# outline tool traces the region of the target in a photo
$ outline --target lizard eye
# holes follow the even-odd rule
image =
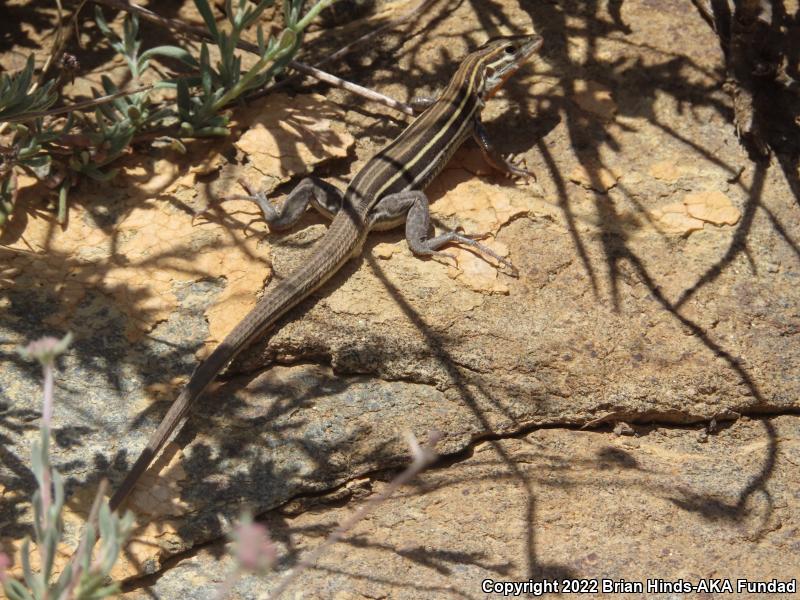
[[[507,54],[511,54],[515,53],[516,49],[514,46],[507,46],[505,49],[505,53]]]

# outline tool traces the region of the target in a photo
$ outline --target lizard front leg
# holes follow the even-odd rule
[[[244,180],[240,182],[250,194],[248,198],[256,202],[261,209],[265,220],[272,230],[284,230],[293,226],[299,219],[310,204],[325,217],[332,219],[341,207],[343,196],[341,191],[334,186],[320,179],[312,177],[302,179],[277,210],[263,192],[253,192]]]
[[[476,241],[487,236],[489,234],[461,234],[450,231],[434,237],[429,237],[430,225],[429,200],[422,190],[409,190],[384,197],[373,207],[369,224],[371,229],[387,229],[400,224],[405,219],[405,234],[410,251],[419,256],[442,256],[457,262],[454,255],[438,250],[448,243],[456,243],[468,246],[508,267],[516,277],[517,270],[510,261],[502,257],[486,246]]]
[[[489,165],[504,174],[510,177],[528,177],[536,181],[536,175],[532,172],[515,165],[500,154],[492,144],[482,123],[476,119],[473,131],[473,137],[482,151]]]

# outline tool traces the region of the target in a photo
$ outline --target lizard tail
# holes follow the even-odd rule
[[[270,289],[256,305],[197,368],[186,385],[172,405],[119,487],[110,499],[109,506],[115,511],[124,502],[148,467],[187,414],[192,404],[236,355],[273,325],[277,319],[319,287],[349,259],[362,238],[362,231],[353,225],[351,217],[340,214],[330,226],[328,233],[306,264]]]

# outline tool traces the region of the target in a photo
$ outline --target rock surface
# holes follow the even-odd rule
[[[483,598],[482,582],[579,579],[642,582],[658,579],[696,583],[705,579],[729,579],[735,591],[739,579],[789,581],[800,569],[800,481],[797,468],[800,457],[800,430],[797,417],[786,416],[773,419],[739,421],[707,435],[704,428],[640,427],[635,437],[562,429],[543,429],[512,439],[479,443],[467,457],[427,472],[378,509],[288,588],[285,598],[392,599]],[[382,490],[386,483],[375,479],[356,481],[335,496],[315,498],[304,505],[271,512],[263,520],[280,550],[276,570],[261,576],[247,575],[236,585],[229,599],[264,598],[305,553],[314,547],[369,496]],[[225,576],[234,569],[229,548],[220,543],[204,548],[171,564],[164,576],[143,581],[143,586],[124,595],[125,600],[211,598]],[[629,596],[665,599],[688,596],[653,591]],[[768,597],[735,593],[724,597]]]
[[[408,492],[360,537],[334,550],[307,596],[349,598],[379,587],[389,597],[459,594],[480,598],[479,580],[519,577],[787,577],[798,570],[796,506],[797,416],[800,405],[800,249],[800,210],[790,187],[799,177],[774,164],[753,164],[738,143],[717,77],[721,62],[714,35],[690,5],[645,0],[622,4],[622,13],[582,11],[585,3],[502,3],[503,32],[537,29],[546,39],[543,58],[517,75],[483,113],[500,149],[520,153],[539,182],[509,183],[476,164],[474,151],[462,151],[429,190],[439,225],[493,233],[487,243],[514,262],[521,275],[515,280],[469,252],[457,250],[458,267],[411,256],[400,232],[376,233],[353,261],[233,365],[226,380],[200,401],[187,425],[131,500],[140,525],[117,576],[158,571],[170,557],[221,537],[246,504],[257,514],[402,464],[407,459],[401,432],[442,431],[441,453],[476,456],[426,474],[421,494]],[[311,215],[289,236],[246,227],[258,212],[246,203],[219,205],[196,227],[193,212],[207,207],[215,189],[229,193],[238,174],[255,176],[246,157],[208,173],[176,169],[169,184],[136,187],[137,178],[165,176],[157,156],[128,171],[127,187],[83,188],[67,232],[42,237],[49,243],[5,283],[0,327],[7,342],[0,406],[0,532],[8,549],[26,533],[32,477],[27,465],[39,411],[38,371],[13,357],[11,347],[50,328],[76,330],[79,340],[63,363],[57,393],[55,463],[71,484],[70,510],[80,516],[93,485],[104,475],[118,483],[197,361],[195,354],[247,310],[266,277],[281,277],[302,261],[325,228]],[[389,35],[370,65],[355,66],[359,81],[401,98],[435,92],[457,59],[485,38],[486,2],[450,4],[440,0],[415,27],[419,36]],[[335,183],[346,181],[403,126],[384,109],[358,106],[342,91],[331,91],[327,98],[342,105],[340,139],[355,142],[355,159],[332,162],[322,174]],[[216,546],[170,567],[155,586],[162,598],[187,596],[179,590],[209,587],[229,567],[207,563],[222,550]],[[340,508],[298,515],[289,527],[274,511],[266,520],[290,544],[284,569],[338,519]],[[666,423],[639,438],[580,432],[576,426],[617,425],[620,432],[635,423]],[[162,221],[170,224],[151,251],[140,243],[129,265],[124,245]],[[25,233],[10,241],[9,260],[24,261]],[[700,445],[699,423],[727,423]],[[786,415],[727,426],[740,415]],[[502,461],[482,439],[515,436],[500,443]],[[261,584],[249,579],[239,595],[254,598]],[[199,247],[208,258],[196,264],[187,259]],[[235,251],[233,278],[223,252]],[[182,243],[179,262],[167,246]]]

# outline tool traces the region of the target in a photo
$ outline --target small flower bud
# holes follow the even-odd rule
[[[233,532],[233,538],[236,543],[236,556],[240,569],[256,572],[268,569],[273,565],[277,557],[277,550],[269,535],[265,526],[258,523],[253,523],[250,517],[245,516]]]
[[[72,340],[72,334],[68,333],[65,337],[60,340],[54,337],[46,336],[37,340],[30,342],[27,346],[18,348],[18,352],[23,358],[36,360],[43,365],[52,365],[56,357],[65,352]]]

